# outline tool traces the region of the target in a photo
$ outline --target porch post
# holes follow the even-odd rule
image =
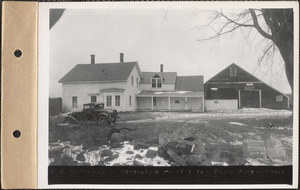
[[[185,97],[185,109],[187,112],[187,97]]]
[[[151,109],[153,110],[153,96],[151,96],[151,106],[152,108]]]
[[[170,112],[170,95],[168,98],[168,109]]]

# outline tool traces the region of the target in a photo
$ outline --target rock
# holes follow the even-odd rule
[[[105,166],[105,165],[103,161],[99,161],[101,162],[98,162],[97,166]]]
[[[176,154],[180,155],[184,155],[193,154],[201,154],[205,151],[203,149],[204,147],[199,137],[196,136],[196,133],[194,128],[188,128],[184,127],[174,131],[174,132],[170,134],[164,133],[160,133],[159,138],[159,143],[161,146],[167,150],[171,150],[175,152]]]
[[[110,147],[114,149],[115,148],[123,148],[123,145],[119,143],[110,143]]]
[[[160,147],[158,149],[158,156],[164,158],[165,159],[169,159],[169,155],[168,155],[166,150],[164,148]]]
[[[134,154],[134,152],[130,150],[126,151],[126,154]]]
[[[192,154],[199,155],[201,155],[206,154],[206,150],[205,147],[202,142],[201,139],[197,139],[197,140],[193,146],[192,149]]]
[[[77,155],[76,160],[81,161],[85,162],[83,161],[85,161],[84,153],[81,153]]]
[[[170,150],[168,150],[167,153],[170,157],[172,161],[181,166],[187,166],[187,164],[186,164],[184,159],[176,154],[174,151]]]
[[[139,161],[135,160],[134,159],[133,165],[136,166],[146,166],[146,165]]]
[[[117,154],[113,154],[115,155],[109,156],[109,157],[104,159],[105,162],[109,162],[118,158],[120,156]]]
[[[110,138],[111,143],[123,142],[124,140],[124,135],[120,133],[113,133]]]
[[[158,144],[153,144],[149,147],[157,147],[157,148],[161,146]]]
[[[172,141],[168,143],[164,148],[167,150],[171,150],[175,152],[176,154],[180,155],[191,154],[192,149],[193,145],[189,144],[184,143],[186,142],[180,141]]]
[[[148,158],[152,158],[152,159],[156,157],[157,155],[157,151],[154,150],[148,149],[148,151],[147,151],[145,156]]]
[[[164,133],[160,133],[159,138],[158,140],[160,145],[163,147],[164,147],[170,142],[171,138],[170,134]]]
[[[204,156],[194,155],[188,155],[184,157],[185,162],[190,166],[200,166],[203,161],[205,161],[206,158]]]
[[[282,158],[286,157],[286,152],[282,143],[278,138],[272,135],[271,135],[269,139],[266,142],[266,153],[271,159]]]
[[[150,147],[150,145],[145,143],[139,142],[135,142],[134,145],[134,150],[145,149],[146,149]]]
[[[112,156],[113,154],[114,153],[110,150],[108,149],[104,149],[106,150],[103,150],[100,156],[103,157]]]
[[[207,161],[204,161],[199,165],[204,166],[212,166],[212,163],[211,162],[206,160]]]
[[[143,158],[140,154],[136,154],[135,159],[143,159]]]

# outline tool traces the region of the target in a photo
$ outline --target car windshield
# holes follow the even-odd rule
[[[104,105],[102,104],[97,104],[96,106],[95,104],[95,109],[100,109],[104,107]]]

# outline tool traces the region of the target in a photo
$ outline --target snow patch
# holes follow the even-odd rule
[[[234,122],[229,122],[229,124],[237,125],[244,126],[248,126],[244,124],[242,124],[244,123]]]
[[[211,161],[211,164],[214,165],[221,166],[219,165],[224,166],[228,166],[230,165],[226,162],[215,162]]]

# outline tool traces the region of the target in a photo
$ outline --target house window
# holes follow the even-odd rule
[[[237,74],[237,69],[235,68],[230,68],[230,76],[236,76]]]
[[[157,74],[153,76],[152,81],[152,88],[161,88],[162,86],[162,78],[158,75]]]
[[[139,82],[137,77],[136,80],[136,86],[137,88],[139,83],[137,82]]]
[[[180,104],[180,100],[175,100],[175,104]]]
[[[97,96],[91,96],[91,102],[97,102]]]
[[[120,106],[120,95],[116,95],[115,98],[115,106]]]
[[[73,96],[72,99],[72,108],[77,108],[77,96]]]
[[[157,101],[156,97],[153,97],[153,106],[157,106]]]
[[[276,101],[279,102],[279,101],[283,101],[283,96],[281,95],[277,95],[276,97]]]
[[[129,97],[129,106],[131,106],[131,94]]]
[[[162,86],[161,79],[156,79],[157,81],[157,88],[161,88]]]
[[[131,76],[131,81],[133,87],[134,84],[134,78],[135,77]]]
[[[156,79],[152,79],[152,88],[156,88]]]
[[[112,97],[110,94],[108,97],[107,95],[106,102],[106,106],[108,107],[112,106]]]

